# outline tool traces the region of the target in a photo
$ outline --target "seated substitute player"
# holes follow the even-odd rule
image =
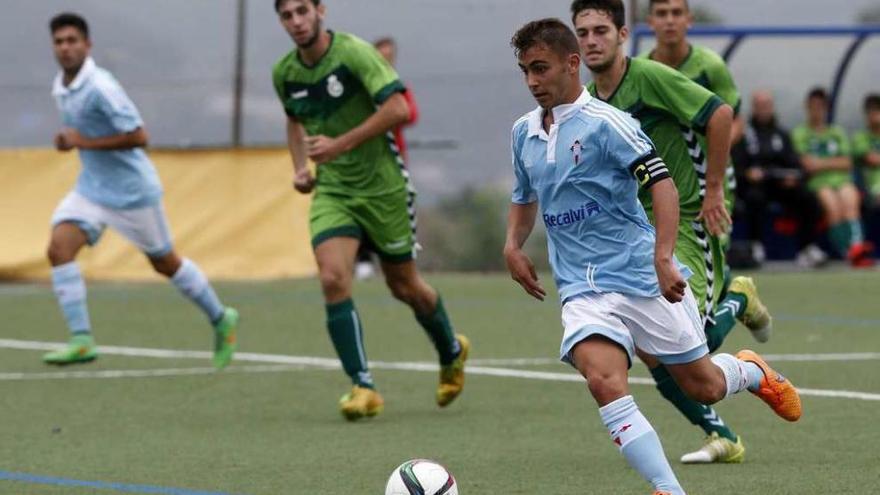
[[[788,421],[796,421],[801,415],[800,399],[794,387],[753,352],[744,349],[736,357],[722,353],[710,358],[697,305],[681,271],[689,272],[673,255],[678,223],[678,200],[675,186],[665,164],[633,118],[591,96],[581,85],[579,47],[574,33],[558,19],[544,19],[524,25],[511,40],[528,88],[540,106],[517,120],[512,129],[512,153],[515,178],[504,254],[511,276],[532,296],[542,301],[547,294],[536,276],[534,266],[522,248],[532,229],[539,209],[546,228],[550,262],[562,303],[563,338],[560,350],[561,359],[575,367],[584,377],[612,439],[627,461],[658,493],[680,495],[684,492],[665,457],[659,438],[628,393],[627,374],[637,348],[659,359],[689,396],[710,404],[748,388]],[[653,196],[657,229],[655,233],[637,197],[639,185]]]
[[[362,326],[352,299],[353,266],[359,245],[366,242],[379,256],[386,283],[395,297],[410,306],[438,352],[441,368],[436,400],[440,407],[448,406],[461,392],[464,384],[464,364],[471,346],[465,336],[455,335],[439,294],[421,278],[414,261],[416,247],[414,197],[403,162],[394,150],[391,129],[406,122],[410,115],[397,74],[370,44],[348,33],[327,31],[322,25],[326,7],[318,0],[275,0],[275,7],[282,25],[297,46],[273,67],[273,83],[288,118],[287,135],[295,173],[294,186],[300,193],[316,192],[310,208],[310,231],[326,307],[328,332],[344,369],[353,383],[352,391],[340,398],[340,412],[351,421],[380,413],[385,405],[369,372],[363,344]],[[313,177],[307,162],[309,158],[317,164],[317,177]]]
[[[624,26],[625,12],[622,0],[575,0],[571,6],[572,19],[584,58],[593,80],[588,87],[591,95],[633,116],[656,146],[658,154],[665,162],[678,191],[680,214],[675,254],[694,274],[688,282],[697,300],[710,353],[715,352],[740,320],[756,340],[763,342],[769,338],[772,320],[766,308],[761,302],[753,281],[746,277],[736,277],[722,300],[724,255],[719,236],[725,234],[730,224],[730,218],[724,203],[724,178],[729,158],[730,131],[733,112],[718,96],[669,67],[646,58],[627,58],[622,47],[628,37],[628,29]],[[741,440],[725,423],[714,410],[688,398],[662,363],[650,356],[640,354],[655,380],[660,393],[694,424],[700,426],[709,436],[704,448],[685,456],[685,462],[696,456],[702,462],[722,461],[735,462],[742,459],[745,450]],[[706,164],[698,168],[693,161],[689,142],[698,134],[705,134]],[[652,194],[642,189],[639,197],[649,217],[653,217]]]
[[[853,157],[863,174],[865,185],[868,195],[868,207],[877,215],[880,210],[880,94],[870,94],[865,97],[863,105],[866,126],[864,130],[857,132],[853,138]]]
[[[825,89],[816,87],[809,92],[806,101],[807,121],[794,129],[792,133],[792,140],[804,170],[809,176],[807,186],[817,197],[827,220],[830,240],[840,256],[846,259],[855,267],[872,267],[871,247],[864,239],[860,210],[860,195],[853,181],[850,145],[846,132],[842,127],[828,124],[829,97]]]
[[[62,152],[78,148],[82,169],[75,187],[61,202],[53,214],[51,238],[48,250],[54,290],[72,336],[67,348],[47,353],[43,358],[46,363],[61,365],[89,361],[97,357],[86,301],[86,288],[75,258],[83,246],[96,244],[107,225],[116,230],[141,250],[157,272],[168,277],[181,293],[202,309],[214,327],[214,365],[221,369],[230,363],[236,346],[236,328],[239,317],[235,309],[223,306],[206,277],[195,263],[178,255],[173,248],[161,199],[162,191],[157,173],[143,149],[147,142],[147,134],[138,111],[116,79],[107,71],[97,66],[89,55],[91,47],[88,24],[77,14],[63,13],[50,20],[55,56],[61,69],[55,79],[52,92],[60,110],[64,127],[55,137],[55,147]]]

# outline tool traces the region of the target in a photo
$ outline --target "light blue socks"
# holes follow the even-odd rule
[[[172,284],[176,286],[180,291],[185,296],[202,309],[213,325],[215,324],[223,317],[224,311],[224,307],[220,302],[218,297],[204,274],[195,263],[188,259],[184,259],[180,267],[171,279]]]
[[[92,331],[86,301],[86,287],[78,266],[75,261],[52,267],[52,282],[55,295],[71,334],[88,334]]]
[[[610,432],[612,440],[618,447],[630,466],[652,485],[655,491],[664,491],[676,495],[686,495],[674,474],[664,452],[658,436],[650,424],[640,411],[632,396],[628,395],[599,408],[601,419]]]

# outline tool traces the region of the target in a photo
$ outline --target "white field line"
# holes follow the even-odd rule
[[[193,367],[191,368],[176,368],[129,370],[66,371],[52,372],[22,372],[0,373],[0,381],[45,380],[80,379],[148,378],[205,375],[217,374],[217,370],[212,367]],[[315,369],[315,367],[306,365],[254,365],[230,367],[223,373],[269,373],[310,369]],[[317,368],[321,369],[333,369],[331,368]]]
[[[303,369],[309,367],[317,367],[323,369],[339,369],[340,365],[337,359],[305,356],[294,356],[254,353],[236,353],[235,358],[237,362],[257,362],[290,365]],[[583,378],[572,372],[567,373],[525,370],[471,365],[467,369],[468,374],[550,381],[573,382],[582,382]],[[111,346],[99,346],[98,351],[103,354],[145,357],[211,359],[212,353],[205,351],[190,351]],[[809,396],[844,398],[869,401],[880,401],[880,394],[845,390],[799,389],[800,395]],[[425,362],[395,362],[373,361],[370,366],[375,369],[436,372],[439,368],[437,364]],[[49,350],[58,348],[61,343],[16,340],[8,339],[0,339],[0,348],[28,350]],[[208,374],[209,367],[165,370],[131,370],[131,373],[139,373],[138,377],[151,376],[144,374],[154,371],[164,374],[154,376],[174,376],[175,371],[181,374]],[[285,371],[281,366],[274,369],[270,366],[252,367],[253,371],[248,371],[246,366],[241,367],[232,366],[228,371],[239,369],[243,372],[262,372]],[[629,382],[636,385],[653,385],[654,381],[650,378],[630,377]],[[125,373],[127,370],[111,370],[107,373]],[[93,372],[65,372],[69,374],[84,373],[101,373],[101,371]],[[27,375],[50,375],[53,373],[32,373]],[[118,378],[126,375],[100,377],[103,378]],[[192,373],[188,370],[200,370]]]
[[[805,354],[760,354],[767,362],[779,362],[783,361],[806,362],[849,361],[863,361],[880,360],[880,352],[859,352],[855,353],[827,353]],[[557,364],[560,362],[557,358],[489,358],[487,359],[477,359],[471,360],[468,362],[479,365],[498,366],[539,366]]]

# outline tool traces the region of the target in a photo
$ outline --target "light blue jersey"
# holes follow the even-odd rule
[[[654,152],[654,145],[630,116],[592,97],[585,90],[575,103],[553,108],[554,122],[547,134],[542,127],[543,109],[539,108],[520,118],[512,129],[512,148],[515,182],[512,197],[513,204],[526,204],[537,201],[548,235],[549,259],[562,301],[587,292],[613,292],[655,298],[660,292],[654,265],[655,233],[637,197],[638,186],[647,187],[670,176],[666,166]],[[679,263],[684,277],[690,273]]]
[[[55,79],[52,92],[60,111],[63,125],[75,129],[86,138],[104,137],[131,132],[144,125],[135,106],[116,79],[107,71],[96,66],[92,58],[87,58],[75,79],[67,86],[63,86],[63,74],[59,73]],[[76,191],[95,203],[114,209],[129,209],[149,206],[157,204],[162,194],[161,184],[155,169],[142,148],[106,151],[100,150],[79,150],[82,169],[76,184]]]

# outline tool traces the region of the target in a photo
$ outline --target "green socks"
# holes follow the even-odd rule
[[[714,323],[708,322],[704,330],[707,337],[707,343],[710,353],[714,353],[721,345],[726,337],[735,326],[737,321],[736,318],[742,315],[746,307],[747,299],[743,294],[729,292],[716,310],[714,316]]]
[[[374,389],[373,381],[368,368],[364,348],[362,326],[356,309],[352,300],[348,299],[342,302],[326,305],[327,317],[327,325],[330,337],[345,372],[351,378],[354,385]]]
[[[729,439],[733,442],[737,442],[737,436],[726,425],[717,413],[710,407],[699,403],[686,396],[665,368],[661,365],[650,371],[662,396],[670,402],[693,424],[702,428],[708,436],[713,432],[717,432],[719,436]]]
[[[447,365],[453,362],[460,352],[460,346],[456,338],[450,323],[441,298],[438,296],[434,312],[428,315],[415,315],[417,320],[427,333],[434,344],[439,356],[441,365]]]
[[[839,254],[845,258],[848,252],[852,235],[850,222],[840,222],[830,227],[829,232],[829,236],[832,244]]]

